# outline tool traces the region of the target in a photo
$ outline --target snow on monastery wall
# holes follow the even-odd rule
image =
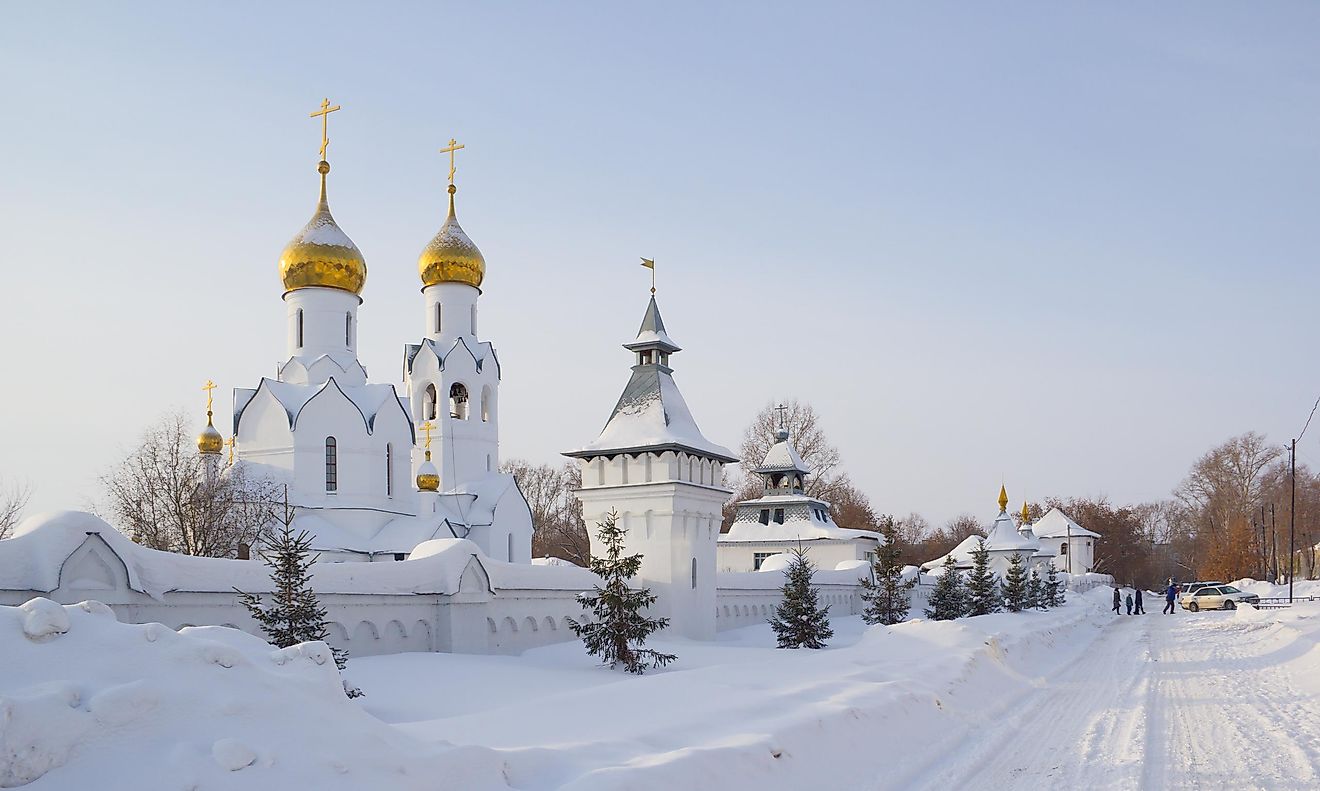
[[[576,598],[598,581],[589,571],[572,565],[534,565],[491,560],[471,541],[447,538],[422,543],[408,560],[385,563],[320,563],[314,566],[313,586],[327,611],[328,643],[358,657],[414,651],[507,654],[575,638],[568,620],[588,620]],[[25,519],[11,539],[0,541],[0,605],[16,606],[40,596],[68,605],[93,598],[106,604],[126,623],[161,623],[175,630],[191,626],[228,626],[262,637],[261,629],[238,602],[235,589],[257,593],[270,592],[269,570],[261,560],[233,560],[195,557],[142,548],[95,516],[79,512],[58,512]],[[782,575],[775,567],[758,572],[717,574],[715,621],[720,631],[766,621],[781,600]],[[835,616],[861,613],[859,578],[865,569],[819,570],[816,578],[821,600]]]

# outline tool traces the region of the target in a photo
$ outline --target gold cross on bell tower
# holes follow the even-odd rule
[[[456,139],[451,138],[446,147],[441,149],[439,153],[449,153],[450,165],[448,176],[449,184],[453,187],[456,170],[455,163],[455,156],[457,151],[465,148],[465,144],[458,144]]]
[[[218,387],[212,380],[208,379],[202,388],[207,394],[207,407],[208,417],[211,414],[213,401],[212,395],[212,391]]]
[[[320,159],[325,162],[328,145],[328,115],[333,112],[340,110],[342,106],[336,105],[332,107],[328,98],[324,98],[320,106],[321,110],[310,113],[310,118],[322,117],[322,141],[320,149]]]
[[[434,427],[430,421],[426,421],[418,427],[425,435],[424,444],[424,449],[429,452],[431,444],[431,432]]]

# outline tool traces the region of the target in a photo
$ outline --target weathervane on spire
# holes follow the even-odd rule
[[[456,140],[452,137],[445,148],[440,149],[440,153],[449,153],[450,165],[448,175],[449,184],[452,190],[454,186],[454,178],[456,171],[455,156],[457,151],[465,148],[465,144],[458,144]]]
[[[309,117],[313,118],[320,117],[322,121],[322,141],[320,149],[320,159],[326,162],[327,150],[329,141],[328,136],[328,115],[333,112],[340,110],[342,106],[336,105],[332,107],[328,98],[324,98],[320,106],[320,110],[311,113]]]
[[[641,266],[650,269],[651,273],[651,293],[653,296],[656,292],[655,275],[655,261],[641,256]]]

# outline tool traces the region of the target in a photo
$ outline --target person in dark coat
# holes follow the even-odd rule
[[[1132,594],[1127,594],[1126,601],[1127,613],[1129,616],[1133,614],[1133,608],[1134,602]]]
[[[1165,592],[1166,605],[1163,611],[1164,614],[1172,614],[1174,610],[1175,601],[1178,594],[1178,586],[1171,581]]]
[[[1119,588],[1115,586],[1113,597],[1113,612],[1116,614],[1120,614],[1121,604],[1122,606],[1122,600]]]
[[[1138,586],[1135,590],[1135,614],[1145,614],[1143,603],[1142,589]]]

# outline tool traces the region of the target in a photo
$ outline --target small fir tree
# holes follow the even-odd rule
[[[1002,585],[1004,605],[1010,612],[1020,612],[1028,607],[1028,579],[1023,554],[1014,552],[1010,557],[1009,566]]]
[[[917,582],[916,577],[906,582],[902,580],[901,551],[897,544],[897,530],[891,518],[886,517],[880,528],[885,541],[877,549],[870,576],[861,578],[862,596],[865,606],[862,617],[866,623],[890,625],[900,623],[907,617],[910,606],[910,591]]]
[[[327,635],[326,612],[311,585],[311,568],[320,556],[311,554],[311,538],[306,531],[292,532],[293,512],[286,503],[281,527],[274,532],[269,543],[258,553],[270,570],[274,588],[270,604],[264,603],[260,596],[235,589],[240,601],[259,624],[271,644],[283,648],[311,641],[324,641]],[[348,656],[346,651],[330,647],[337,668],[341,671],[345,669]],[[345,692],[350,697],[360,697],[363,692],[344,681]]]
[[[790,552],[792,558],[789,566],[785,571],[786,581],[782,589],[783,598],[769,622],[776,635],[778,648],[823,648],[827,640],[834,635],[828,619],[829,606],[820,607],[817,592],[812,583],[815,570],[804,550],[799,547]]]
[[[619,525],[617,511],[611,510],[598,525],[597,535],[606,552],[604,557],[590,556],[590,568],[604,583],[594,587],[594,595],[583,594],[579,598],[583,608],[591,612],[595,620],[583,623],[570,619],[570,628],[581,638],[588,653],[601,658],[602,663],[614,668],[620,665],[628,672],[641,675],[648,668],[662,667],[675,660],[676,656],[643,647],[648,637],[668,625],[668,618],[647,618],[643,610],[657,600],[648,588],[632,589],[628,583],[640,570],[642,555],[622,555],[627,530]]]
[[[1027,607],[1034,609],[1047,609],[1049,605],[1046,599],[1046,594],[1045,585],[1037,570],[1033,568],[1030,573],[1027,588]]]
[[[966,593],[953,556],[949,554],[943,565],[943,573],[938,579],[928,601],[928,606],[925,610],[926,617],[935,620],[951,620],[964,616],[966,609]]]
[[[1058,572],[1052,562],[1048,566],[1047,575],[1044,583],[1045,597],[1049,607],[1057,607],[1063,605],[1066,600],[1062,582],[1058,576]]]
[[[973,563],[967,582],[968,615],[975,616],[988,614],[999,611],[1001,602],[994,573],[990,569],[990,556],[984,540],[980,539],[971,554]]]

